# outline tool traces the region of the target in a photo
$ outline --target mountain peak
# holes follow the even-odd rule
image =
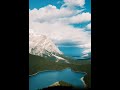
[[[43,56],[43,55],[47,53],[45,52],[50,52],[56,54],[62,54],[62,53],[52,41],[52,40],[47,37],[48,36],[42,35],[37,35],[31,32],[29,32],[29,53],[35,55]]]

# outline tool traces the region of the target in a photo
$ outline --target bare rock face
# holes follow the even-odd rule
[[[62,54],[62,53],[52,41],[53,40],[50,40],[47,36],[43,35],[37,35],[31,32],[29,32],[29,53],[35,55],[43,56],[43,54],[47,54],[47,52],[53,53],[56,54]]]

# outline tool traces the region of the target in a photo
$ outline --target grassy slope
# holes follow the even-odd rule
[[[91,67],[90,60],[86,60],[82,61],[84,60],[80,61],[81,60],[77,61],[79,60],[73,60],[69,59],[70,64],[65,63],[61,62],[55,62],[54,60],[50,60],[50,58],[45,58],[29,54],[29,75],[31,75],[37,72],[47,70],[61,70],[69,67],[73,70],[76,71],[87,72],[87,74],[84,79],[86,83],[89,88],[91,87]]]

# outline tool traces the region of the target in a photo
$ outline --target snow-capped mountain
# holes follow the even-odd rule
[[[50,40],[47,36],[43,35],[37,35],[31,32],[29,32],[29,52],[30,54],[42,56],[47,54],[48,56],[54,54],[62,54],[62,53],[52,41],[53,40]]]

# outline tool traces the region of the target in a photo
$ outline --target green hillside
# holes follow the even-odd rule
[[[44,58],[42,57],[29,54],[29,75],[35,74],[36,73],[40,71],[49,70],[60,70],[70,67],[72,70],[77,71],[86,72],[87,74],[84,79],[86,83],[88,88],[92,87],[91,86],[91,60],[74,60],[66,58],[70,63],[67,63],[63,62],[65,63],[61,62],[55,62],[55,60],[51,60],[51,58],[47,57],[48,58]]]

